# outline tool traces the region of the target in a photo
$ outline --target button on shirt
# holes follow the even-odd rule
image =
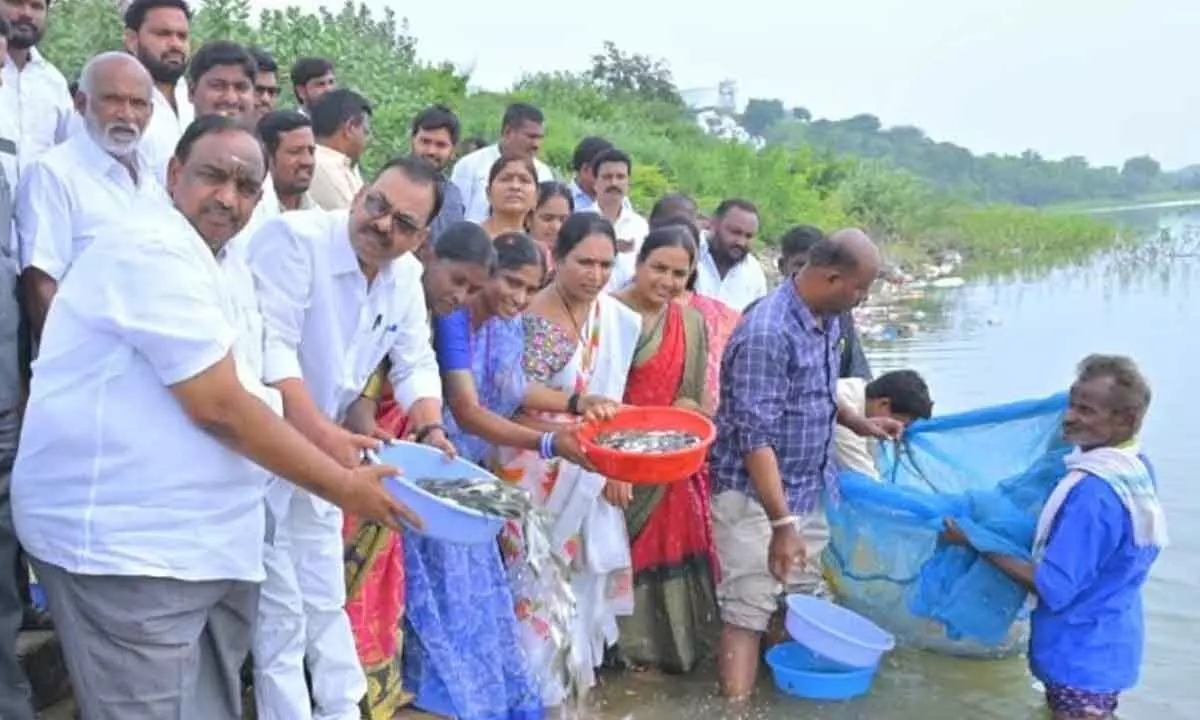
[[[194,424],[168,388],[212,367],[232,351],[238,332],[238,306],[211,251],[185,218],[172,208],[145,209],[137,220],[113,225],[96,241],[105,243],[105,251],[82,254],[56,295],[43,334],[12,483],[13,514],[19,539],[31,555],[73,573],[162,577],[193,581],[228,579],[258,582],[264,578],[261,549],[265,528],[265,473]]]
[[[166,187],[166,175],[169,162],[184,131],[194,119],[194,109],[190,101],[186,83],[182,79],[175,84],[174,98],[178,112],[155,85],[152,95],[153,112],[140,143],[140,149],[160,185]]]
[[[747,254],[742,260],[729,269],[728,273],[722,277],[712,256],[709,244],[709,234],[704,234],[701,242],[697,272],[696,292],[720,300],[732,308],[741,312],[755,300],[767,294],[767,284],[765,274],[758,259],[751,254]]]
[[[16,213],[21,269],[35,267],[57,281],[61,280],[76,258],[100,235],[108,232],[112,223],[120,222],[149,205],[168,206],[169,201],[144,158],[137,158],[138,178],[136,183],[123,165],[98,145],[88,132],[81,132],[45,154],[26,169],[19,188]]]
[[[475,151],[460,159],[453,168],[451,180],[460,190],[465,209],[465,219],[479,224],[489,216],[490,204],[487,195],[488,177],[492,166],[502,155],[497,143]],[[554,180],[553,171],[539,159],[533,158],[538,177],[535,179],[540,183]]]
[[[290,378],[301,378],[317,405],[329,418],[339,421],[385,356],[391,359],[390,379],[398,403],[408,409],[418,398],[441,398],[440,374],[431,343],[421,279],[422,267],[416,258],[408,254],[384,267],[369,288],[349,239],[347,212],[310,211],[289,212],[264,224],[249,242],[249,258],[266,326],[264,378],[269,384]]]
[[[793,283],[784,283],[765,297],[743,319],[730,338],[723,355],[720,377],[720,399],[716,424],[719,432],[710,456],[714,494],[727,490],[737,490],[758,499],[743,461],[747,453],[765,446],[775,450],[790,512],[799,515],[815,509],[826,486],[835,491],[834,434],[839,331],[836,318],[825,318],[825,327],[796,293]]]
[[[364,182],[358,169],[349,157],[334,149],[318,144],[316,148],[314,173],[308,194],[318,207],[325,210],[344,210],[350,207],[354,197],[363,186]]]
[[[25,168],[43,153],[67,139],[71,130],[71,119],[75,112],[67,81],[58,69],[41,55],[37,48],[31,48],[28,62],[20,71],[11,59],[4,63],[0,73],[3,82],[0,86],[0,115],[5,116],[15,127],[19,169],[23,173]],[[10,178],[10,182],[15,184],[19,178]]]

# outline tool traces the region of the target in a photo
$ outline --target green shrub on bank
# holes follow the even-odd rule
[[[300,55],[326,56],[336,63],[339,82],[364,94],[374,103],[373,140],[363,164],[368,173],[388,157],[407,148],[409,124],[416,111],[433,102],[443,103],[460,113],[466,134],[496,137],[505,104],[521,98],[539,105],[548,117],[543,156],[566,179],[575,142],[587,135],[603,135],[634,157],[632,201],[644,213],[663,192],[676,189],[690,193],[709,212],[724,197],[742,196],[757,203],[763,219],[762,236],[772,242],[787,226],[803,222],[830,229],[851,224],[863,225],[888,246],[888,253],[898,258],[918,258],[948,247],[960,250],[982,270],[1030,254],[1068,256],[1108,245],[1114,236],[1110,226],[1090,219],[1000,206],[969,206],[940,195],[915,178],[881,166],[798,147],[771,146],[761,150],[708,136],[679,105],[600,90],[580,73],[541,73],[524,78],[508,94],[467,92],[467,80],[448,65],[419,61],[415,41],[390,9],[377,16],[352,0],[335,12],[324,8],[314,13],[292,8],[262,12],[253,23],[248,0],[209,0],[197,9],[193,23],[194,47],[208,39],[225,38],[260,46],[272,53],[281,65],[282,103],[295,102],[287,82],[287,68]],[[41,49],[69,77],[75,77],[89,56],[121,46],[122,25],[115,0],[56,0],[50,8],[50,29]]]

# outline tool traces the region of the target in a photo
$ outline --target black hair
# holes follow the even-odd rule
[[[304,114],[294,110],[275,110],[264,115],[257,124],[257,133],[267,149],[269,158],[273,158],[278,149],[282,135],[300,128],[312,128],[312,120]]]
[[[629,155],[617,148],[613,147],[598,153],[591,161],[591,167],[593,174],[598,175],[601,166],[607,163],[624,163],[628,173],[632,173],[632,161]]]
[[[460,138],[460,121],[456,114],[447,107],[440,105],[434,105],[423,110],[417,114],[412,123],[410,137],[416,135],[419,130],[432,131],[442,129],[447,130],[450,135],[452,145],[457,145]]]
[[[898,370],[885,373],[868,383],[865,391],[867,400],[888,399],[892,412],[914,419],[927,419],[932,416],[933,404],[928,386],[920,374],[912,370]]]
[[[459,221],[450,225],[433,240],[432,248],[438,260],[480,265],[490,272],[496,264],[496,252],[490,236],[480,225],[467,221]]]
[[[508,232],[498,235],[493,241],[496,256],[496,270],[517,270],[532,265],[538,266],[542,273],[545,273],[545,257],[534,240],[524,233],[518,232]]]
[[[1133,413],[1135,420],[1135,430],[1140,429],[1141,422],[1150,404],[1152,396],[1149,384],[1133,360],[1127,356],[1092,354],[1083,359],[1077,369],[1078,383],[1098,378],[1109,378],[1112,383],[1110,397],[1114,406],[1114,410]]]
[[[189,82],[193,87],[197,85],[202,77],[213,68],[224,66],[237,66],[241,68],[249,80],[253,83],[257,70],[257,65],[253,57],[245,47],[237,43],[224,40],[216,40],[205,43],[193,56],[189,62],[187,70]]]
[[[487,183],[486,187],[490,187],[502,171],[508,166],[512,164],[521,164],[526,170],[530,172],[534,182],[537,183],[537,169],[531,157],[520,157],[512,155],[501,155],[492,165],[489,170]]]
[[[325,138],[333,136],[347,123],[361,122],[363,118],[372,114],[372,107],[365,97],[350,89],[338,88],[323,94],[310,109],[314,133],[317,138]]]
[[[593,159],[600,153],[613,147],[612,143],[602,137],[594,136],[584,137],[577,145],[572,156],[572,170],[577,173],[586,167],[590,167]]]
[[[535,208],[539,208],[555,197],[560,197],[566,200],[569,212],[574,212],[574,200],[573,195],[569,187],[557,181],[546,181],[538,184],[538,193]]]
[[[479,136],[472,136],[463,140],[460,145],[460,151],[466,151],[462,154],[466,154],[473,151],[487,146],[488,144],[487,140]],[[471,150],[465,150],[469,145],[470,149]]]
[[[163,8],[181,10],[190,23],[193,14],[186,0],[135,0],[128,7],[124,14],[124,24],[125,28],[136,33],[141,29],[150,11]]]
[[[648,224],[652,231],[662,228],[675,227],[681,227],[689,233],[696,247],[699,246],[701,236],[699,228],[691,218],[682,214],[665,215],[661,206],[668,197],[673,197],[668,195],[658,201],[655,205],[655,209],[661,210],[658,216],[652,214]],[[693,292],[698,281],[698,267],[692,270],[686,282],[685,289]],[[681,198],[690,202],[690,198],[680,194],[673,194],[677,198]]]
[[[298,88],[315,79],[322,77],[335,71],[334,65],[330,60],[319,57],[303,57],[296,60],[293,64],[290,71],[290,78],[293,88],[293,92],[297,100],[300,100]]]
[[[186,163],[196,143],[205,136],[234,131],[245,132],[255,138],[261,153],[263,149],[261,141],[249,130],[242,124],[240,119],[217,114],[206,114],[195,118],[185,129],[175,147],[173,155],[176,160],[181,163]]]
[[[278,73],[278,64],[272,55],[262,48],[255,46],[249,46],[248,51],[255,61],[258,72]]]
[[[527,123],[544,124],[544,115],[540,109],[530,104],[518,102],[509,105],[503,114],[501,130],[518,129]]]
[[[714,217],[721,218],[731,210],[738,209],[758,216],[758,211],[756,206],[748,200],[740,198],[732,198],[721,201],[714,213]]]
[[[655,227],[657,222],[661,225],[665,219],[675,217],[693,217],[697,214],[698,208],[694,200],[686,194],[678,192],[666,193],[653,204],[648,221],[651,227]],[[689,220],[693,225],[694,221]]]
[[[691,234],[687,228],[679,225],[669,225],[652,230],[644,239],[637,254],[637,263],[641,264],[657,249],[673,247],[680,247],[688,253],[689,265],[694,264],[696,257],[696,244]]]
[[[838,242],[828,237],[823,237],[811,246],[808,253],[807,266],[815,268],[830,268],[848,272],[856,271],[859,266],[859,258],[853,251],[848,248],[846,243]]]
[[[0,14],[0,37],[7,40],[11,33],[11,26],[6,16]]]
[[[615,254],[617,245],[615,229],[610,221],[598,213],[592,212],[575,212],[568,217],[561,228],[555,242],[554,255],[556,260],[562,260],[582,242],[588,237],[595,234],[605,235],[611,242]]]
[[[372,184],[386,173],[393,170],[398,170],[411,180],[422,185],[431,185],[434,190],[434,206],[427,220],[427,224],[439,215],[444,203],[444,179],[439,171],[433,164],[421,157],[410,155],[399,155],[391,159],[377,172],[372,180]]]
[[[796,256],[809,253],[815,244],[826,237],[824,232],[815,226],[807,225],[799,225],[791,228],[784,233],[779,240],[780,255],[781,263]]]

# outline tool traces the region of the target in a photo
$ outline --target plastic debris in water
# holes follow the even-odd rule
[[[700,443],[700,437],[688,432],[672,430],[622,430],[599,434],[595,440],[597,445],[612,450],[629,453],[661,453],[677,451],[696,446]]]

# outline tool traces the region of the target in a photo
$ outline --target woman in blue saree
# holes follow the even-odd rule
[[[537,677],[529,668],[518,640],[514,603],[497,545],[464,546],[436,541],[406,531],[404,548],[407,583],[404,656],[405,687],[416,694],[415,706],[429,712],[462,720],[521,720],[544,717]],[[497,261],[491,280],[461,308],[434,319],[434,338],[447,401],[444,422],[448,435],[462,457],[484,467],[491,467],[496,446],[524,448],[587,463],[573,434],[565,427],[542,433],[509,420],[523,407],[606,416],[616,405],[595,397],[571,397],[526,381],[522,366],[524,330],[520,313],[542,283],[546,267],[534,242],[524,234],[508,233],[494,239]],[[425,286],[430,300],[435,302],[441,280],[439,262],[427,263]]]

